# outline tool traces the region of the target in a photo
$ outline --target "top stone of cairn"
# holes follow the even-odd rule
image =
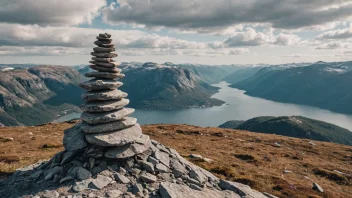
[[[81,83],[79,86],[87,91],[82,97],[85,103],[80,107],[83,111],[81,116],[82,122],[80,127],[84,134],[87,141],[91,146],[100,147],[104,150],[104,156],[110,158],[127,158],[142,153],[150,148],[150,141],[149,136],[143,135],[140,127],[135,118],[127,117],[135,111],[130,108],[124,108],[129,104],[129,100],[125,98],[129,95],[117,89],[124,84],[116,80],[123,78],[124,76],[118,68],[119,64],[115,62],[112,58],[117,57],[114,45],[112,42],[111,35],[106,33],[101,33],[96,38],[98,40],[93,43],[99,47],[93,48],[91,64],[92,71],[85,74],[86,77],[92,78],[91,80]]]

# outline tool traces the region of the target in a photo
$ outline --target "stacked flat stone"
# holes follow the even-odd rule
[[[85,76],[93,79],[80,84],[81,87],[88,91],[82,97],[85,102],[80,108],[84,111],[81,115],[82,122],[80,127],[85,134],[85,138],[89,144],[97,146],[94,148],[100,155],[104,154],[105,157],[118,159],[131,157],[137,154],[144,152],[150,148],[150,141],[149,136],[143,135],[141,128],[136,118],[127,116],[134,112],[134,109],[124,107],[129,104],[129,100],[125,98],[129,95],[117,89],[124,84],[116,80],[125,77],[121,72],[121,69],[117,68],[120,65],[112,59],[118,56],[114,53],[115,49],[110,34],[105,33],[99,35],[94,43],[97,47],[93,48],[92,57],[90,68],[94,70],[85,74]]]

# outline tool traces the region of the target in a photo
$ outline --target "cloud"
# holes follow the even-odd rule
[[[274,43],[278,45],[294,45],[300,42],[302,40],[296,35],[292,34],[288,34],[280,33],[281,34],[277,35]]]
[[[192,31],[203,32],[208,30],[215,31],[228,28],[226,27],[243,24],[268,24],[275,28],[288,29],[295,29],[319,26],[338,21],[342,21],[348,17],[352,16],[352,5],[350,0],[343,1],[339,0],[266,0],[250,0],[246,1],[240,0],[219,0],[215,1],[211,0],[180,0],[176,1],[172,0],[151,0],[147,1],[133,0],[117,0],[118,4],[114,3],[102,10],[104,21],[110,24],[137,24],[152,28],[153,27],[162,27],[173,28],[185,31]]]
[[[58,0],[6,0],[0,2],[0,22],[7,23],[29,24],[50,25],[62,25],[67,26],[80,24],[87,23],[91,23],[94,18],[99,14],[99,10],[106,5],[106,0],[66,0],[62,1]]]
[[[330,42],[332,43],[328,43],[322,44],[320,45],[315,48],[317,50],[326,50],[343,49],[347,49],[352,48],[352,43],[348,43],[334,42]]]
[[[316,39],[319,40],[335,40],[344,39],[348,39],[352,38],[352,25],[350,28],[334,30],[326,32],[317,36]]]
[[[89,50],[83,48],[79,48],[59,47],[38,47],[32,46],[28,47],[10,46],[0,46],[0,56],[53,56],[72,55],[72,54],[79,55],[85,55],[89,54]]]

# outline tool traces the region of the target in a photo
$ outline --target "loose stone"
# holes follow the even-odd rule
[[[124,98],[128,96],[128,94],[119,90],[115,89],[116,90],[110,90],[92,91],[88,92],[82,95],[82,98],[87,101],[91,101],[100,100],[104,101],[107,100],[116,100]]]
[[[89,72],[84,75],[87,77],[92,77],[106,79],[120,79],[125,77],[125,75],[120,73],[116,73],[104,72],[100,72],[92,71],[94,72]]]
[[[128,108],[125,108],[115,111],[100,113],[95,113],[83,112],[81,115],[81,119],[86,122],[90,124],[95,124],[112,122],[115,121],[120,120],[134,112],[134,109]]]
[[[101,72],[105,72],[120,73],[121,71],[121,69],[115,68],[102,67],[95,65],[90,65],[90,68],[94,70],[97,70]]]
[[[106,48],[100,47],[97,47],[93,48],[93,51],[98,53],[103,52],[111,52],[115,51],[115,48],[111,47],[113,48]]]
[[[91,52],[91,55],[99,58],[114,58],[118,56],[117,54],[113,53],[103,53]]]
[[[104,79],[105,80],[98,79],[100,80],[94,79],[83,83],[80,83],[79,86],[89,91],[102,90],[112,90],[116,89],[121,86],[124,84],[121,82],[116,81],[112,80],[108,80]]]
[[[129,104],[129,100],[127,99],[122,99],[120,100],[101,101],[93,102],[88,102],[85,104],[81,106],[81,108],[83,111],[92,112],[107,112],[121,109],[125,106]]]

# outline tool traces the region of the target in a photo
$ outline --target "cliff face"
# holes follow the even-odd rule
[[[52,66],[37,66],[29,69],[22,69],[0,72],[0,107],[1,109],[0,114],[1,122],[5,125],[17,125],[21,123],[30,125],[42,123],[42,121],[51,121],[52,118],[56,117],[59,112],[69,106],[64,107],[60,104],[67,103],[75,103],[66,96],[70,95],[74,98],[77,98],[76,94],[80,94],[81,90],[77,86],[80,79],[80,74],[75,70],[68,67]],[[40,116],[36,119],[33,115]],[[74,90],[77,92],[72,92]]]

